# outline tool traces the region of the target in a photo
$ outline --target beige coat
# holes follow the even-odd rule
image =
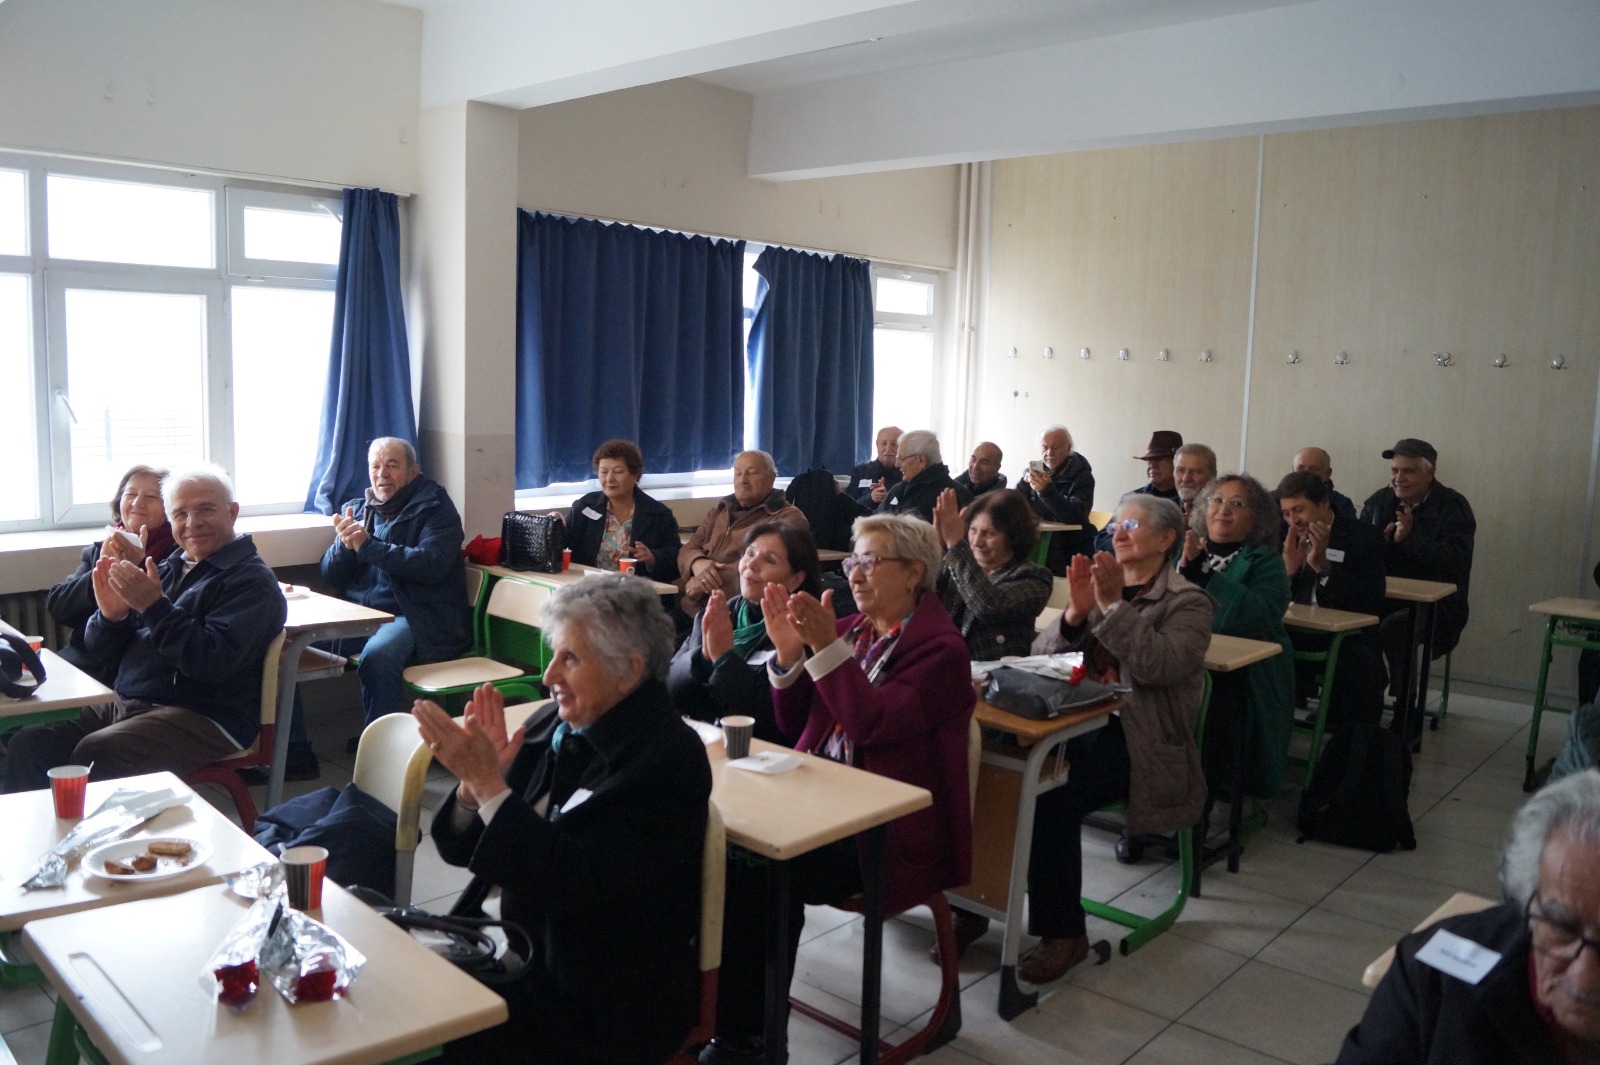
[[[707,514],[689,541],[680,548],[678,586],[683,592],[681,607],[690,617],[700,612],[709,594],[692,576],[692,566],[698,559],[709,558],[719,565],[723,592],[730,598],[740,593],[737,563],[742,554],[745,533],[752,525],[775,520],[809,529],[809,523],[804,513],[787,502],[782,491],[774,490],[760,505],[736,511],[736,498],[731,495],[719,500]]]
[[[1039,635],[1032,646],[1035,653],[1087,650],[1092,641],[1102,644],[1119,662],[1122,683],[1132,685],[1120,717],[1130,756],[1130,791],[1127,821],[1131,834],[1172,832],[1198,822],[1207,791],[1194,729],[1203,692],[1204,658],[1211,636],[1212,598],[1169,567],[1163,567],[1152,586],[1134,600],[1114,608],[1109,617],[1096,608],[1084,625],[1064,631],[1060,621]]]

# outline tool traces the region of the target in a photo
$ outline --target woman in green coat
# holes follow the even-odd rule
[[[1182,575],[1207,590],[1217,603],[1212,622],[1213,633],[1279,643],[1283,653],[1247,667],[1239,674],[1215,676],[1204,762],[1213,785],[1230,780],[1235,729],[1242,713],[1249,716],[1250,736],[1244,772],[1244,790],[1250,798],[1277,798],[1283,783],[1293,712],[1293,650],[1282,623],[1292,595],[1277,540],[1279,515],[1269,493],[1256,479],[1244,474],[1226,474],[1213,481],[1192,511],[1181,563]]]

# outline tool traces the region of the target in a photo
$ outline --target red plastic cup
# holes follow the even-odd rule
[[[85,794],[90,768],[82,765],[67,765],[50,769],[47,774],[51,782],[56,817],[64,819],[78,819],[84,816]]]
[[[618,563],[620,572],[625,575],[632,574],[637,564],[637,560],[630,558],[619,558]]]
[[[30,648],[36,653],[42,650],[44,642],[43,637],[38,635],[26,635],[24,638]]]
[[[571,563],[571,549],[563,549],[562,572],[569,572]]]
[[[325,848],[314,846],[300,846],[286,849],[280,857],[285,873],[289,904],[292,908],[303,911],[318,909],[321,905],[323,880],[329,852]]]

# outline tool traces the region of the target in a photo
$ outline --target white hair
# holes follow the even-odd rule
[[[943,554],[936,532],[931,524],[913,515],[872,514],[856,518],[852,527],[852,542],[870,534],[878,534],[889,538],[894,556],[909,562],[915,561],[923,564],[924,572],[917,586],[918,595],[933,590],[941,571]]]
[[[913,430],[904,433],[900,436],[898,444],[898,454],[901,459],[912,456],[922,456],[931,465],[940,464],[942,460],[938,439],[931,430]]]
[[[1051,433],[1059,431],[1065,434],[1069,453],[1073,450],[1073,439],[1069,429],[1065,425],[1058,423],[1053,423],[1042,428],[1038,435],[1038,441],[1041,445],[1045,437]]]
[[[236,501],[232,482],[225,470],[214,464],[201,464],[190,468],[170,472],[162,482],[163,503],[168,514],[172,514],[175,499],[180,489],[192,485],[208,485],[220,491],[229,505]]]
[[[1600,772],[1589,769],[1549,784],[1526,802],[1513,818],[1510,839],[1501,858],[1500,880],[1508,898],[1524,906],[1538,890],[1542,857],[1550,838],[1559,830],[1565,832],[1571,841],[1589,848],[1600,847]]]
[[[637,653],[643,658],[643,679],[664,680],[673,655],[675,639],[674,626],[649,582],[621,574],[588,577],[563,585],[548,598],[540,612],[541,625],[552,640],[560,639],[563,632],[574,626],[579,627],[611,676],[620,678],[627,674],[630,655]]]
[[[746,456],[756,456],[760,459],[766,474],[772,477],[776,477],[776,467],[774,457],[769,453],[762,450],[749,450],[741,452],[735,461]]]
[[[381,451],[391,447],[398,447],[402,452],[408,468],[414,468],[418,466],[418,458],[414,446],[408,441],[402,438],[390,436],[375,438],[368,447],[368,458],[369,464],[373,457]]]

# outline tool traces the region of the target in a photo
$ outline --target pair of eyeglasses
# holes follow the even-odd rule
[[[870,578],[879,564],[885,562],[904,562],[904,558],[892,557],[881,557],[868,554],[846,556],[841,562],[842,569],[847,579],[858,567],[866,578]]]
[[[1218,496],[1212,496],[1208,505],[1213,508],[1221,506],[1226,506],[1236,511],[1243,510],[1249,505],[1247,500],[1234,498],[1226,498]]]
[[[1525,916],[1529,925],[1531,943],[1536,950],[1553,958],[1566,962],[1574,962],[1586,947],[1600,956],[1600,941],[1585,937],[1579,929],[1536,910],[1535,905],[1539,900],[1536,894],[1531,896],[1525,908]]]
[[[1119,531],[1124,531],[1130,533],[1141,527],[1141,522],[1137,519],[1133,519],[1129,518],[1118,521],[1113,520],[1106,525],[1104,531],[1113,535]]]

